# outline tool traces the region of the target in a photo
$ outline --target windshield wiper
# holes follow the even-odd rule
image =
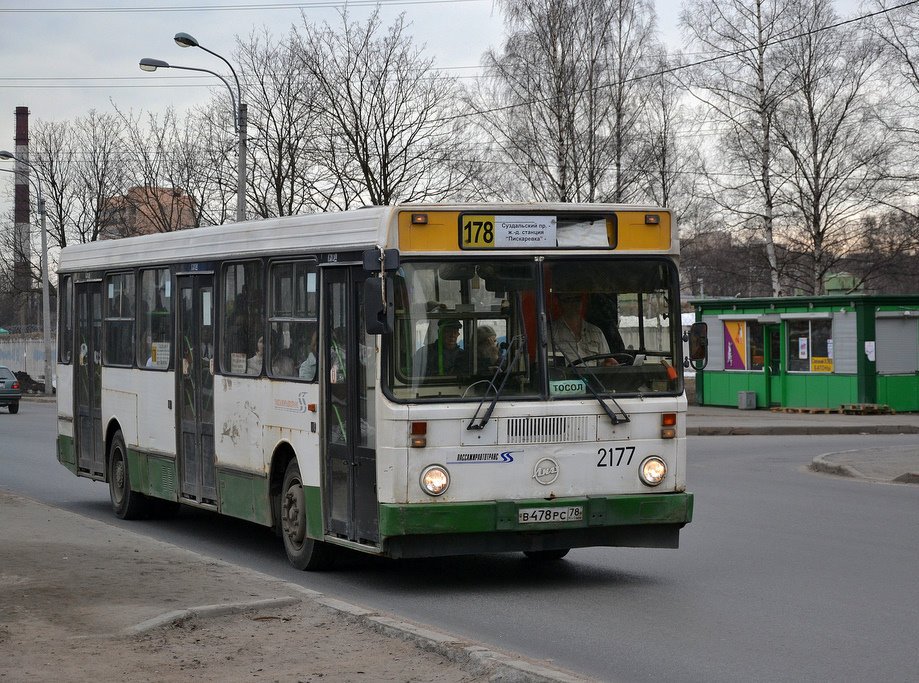
[[[613,425],[617,425],[621,422],[630,422],[630,418],[614,397],[605,391],[599,392],[594,389],[590,380],[593,380],[600,384],[599,380],[594,373],[590,371],[589,367],[583,366],[587,372],[588,378],[581,372],[577,366],[569,362],[568,366],[578,377],[584,384],[589,393],[595,398],[611,420]],[[604,400],[609,399],[615,406],[621,417],[614,412]]]
[[[511,373],[511,369],[517,361],[522,349],[526,347],[526,335],[519,335],[512,338],[507,348],[507,364],[499,363],[493,376],[488,382],[488,387],[495,388],[495,395],[485,412],[480,418],[479,413],[487,398],[488,393],[487,389],[474,414],[466,430],[482,430],[488,423]],[[495,387],[495,382],[503,370],[504,374],[500,386]]]

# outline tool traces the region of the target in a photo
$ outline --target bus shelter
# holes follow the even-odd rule
[[[897,411],[919,411],[919,295],[853,295],[829,296],[693,300],[697,319],[708,324],[708,363],[696,376],[697,401],[701,406],[837,408],[845,404],[884,404]]]

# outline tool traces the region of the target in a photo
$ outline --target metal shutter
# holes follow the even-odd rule
[[[911,374],[919,371],[919,322],[913,318],[876,318],[876,365],[878,374]]]
[[[857,370],[857,315],[853,312],[846,313],[835,313],[833,317],[832,331],[833,339],[833,347],[834,373],[856,374]]]

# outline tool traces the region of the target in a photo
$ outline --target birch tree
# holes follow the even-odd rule
[[[472,108],[479,113],[483,133],[517,179],[523,199],[549,201],[624,201],[637,191],[638,124],[644,101],[644,83],[639,79],[653,45],[654,16],[652,7],[643,0],[506,0],[502,3],[508,35],[501,52],[488,51],[483,59],[486,77],[470,99]]]
[[[688,0],[681,15],[681,24],[689,41],[689,49],[708,56],[703,62],[689,72],[686,81],[692,93],[709,108],[712,122],[721,130],[717,152],[719,174],[709,176],[712,197],[721,205],[727,216],[733,216],[735,226],[751,225],[764,242],[774,297],[781,295],[780,266],[775,248],[777,227],[777,195],[783,180],[777,157],[775,141],[775,122],[778,105],[789,93],[787,54],[778,50],[776,41],[788,37],[795,26],[789,12],[792,0]]]
[[[785,236],[790,248],[800,253],[807,265],[803,272],[797,272],[797,284],[807,293],[822,294],[825,277],[840,259],[860,248],[862,243],[860,214],[877,204],[877,194],[889,156],[888,140],[871,97],[879,65],[880,50],[867,33],[852,25],[826,29],[839,21],[829,0],[797,0],[789,9],[799,33],[795,38],[782,44],[791,87],[789,95],[780,103],[777,129],[782,154],[790,168],[784,197],[792,209],[793,224]]]

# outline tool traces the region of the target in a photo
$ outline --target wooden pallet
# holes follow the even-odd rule
[[[842,404],[839,409],[845,414],[872,415],[887,414],[892,415],[896,412],[885,404]]]
[[[803,407],[772,407],[771,412],[802,414],[837,414],[842,413],[842,408],[825,408]]]

